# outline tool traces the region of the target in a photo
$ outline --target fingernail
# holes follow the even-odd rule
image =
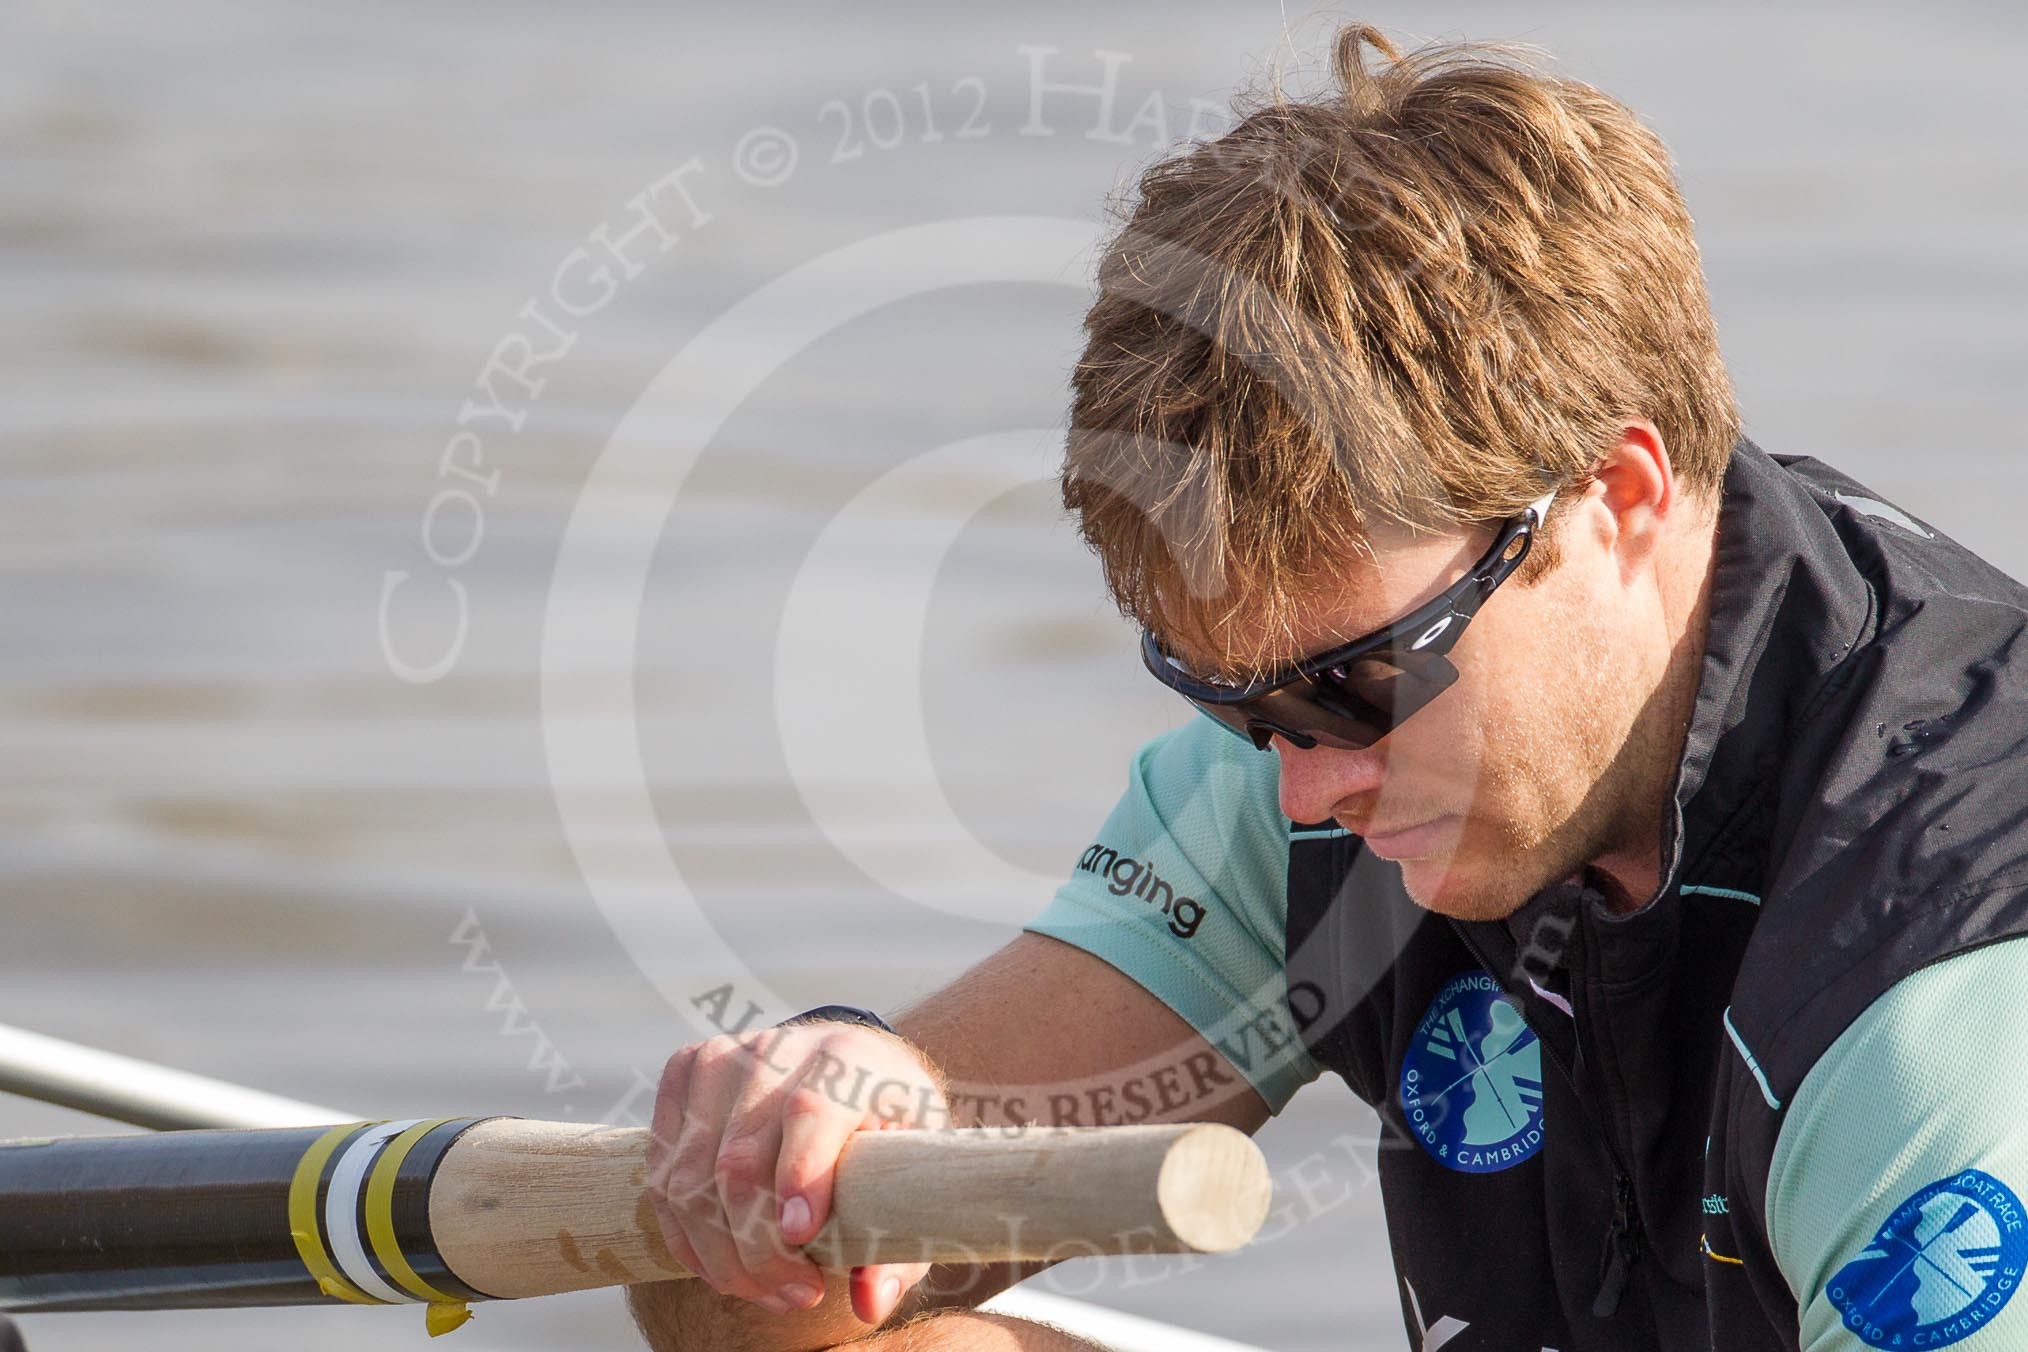
[[[768,1311],[779,1316],[788,1314],[792,1307],[777,1295],[770,1295],[763,1297],[757,1298],[755,1302]]]
[[[778,1293],[780,1299],[786,1302],[791,1308],[804,1309],[812,1307],[821,1300],[822,1294],[818,1289],[803,1284],[791,1284],[782,1287]]]
[[[880,1307],[884,1313],[891,1313],[901,1294],[901,1283],[899,1277],[889,1276],[882,1280],[879,1290],[879,1299]]]
[[[809,1227],[811,1216],[809,1203],[799,1195],[788,1198],[782,1205],[780,1213],[780,1225],[785,1234],[801,1235]]]

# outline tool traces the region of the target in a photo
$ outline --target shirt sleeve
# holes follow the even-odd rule
[[[1767,1224],[1775,1257],[1799,1303],[1801,1352],[1859,1352],[1866,1348],[1964,1348],[1968,1352],[2028,1348],[2028,1300],[2015,1300],[2028,1262],[2028,1222],[2021,1191],[2028,1186],[2028,1015],[2028,939],[2012,939],[1955,956],[1902,979],[1847,1029],[1804,1078],[1782,1127],[1768,1178]]]
[[[1132,761],[1127,791],[1046,909],[1025,928],[1081,948],[1112,965],[1165,1003],[1222,1053],[1260,1094],[1275,1113],[1321,1070],[1303,1046],[1288,1014],[1284,969],[1289,826],[1278,809],[1277,758],[1253,749],[1202,717],[1147,742]]]

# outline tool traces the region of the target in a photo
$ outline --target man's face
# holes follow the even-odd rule
[[[1333,818],[1366,840],[1371,852],[1399,862],[1407,890],[1422,907],[1465,920],[1507,916],[1536,892],[1602,855],[1635,847],[1658,828],[1660,795],[1672,780],[1676,744],[1640,716],[1666,669],[1668,642],[1600,532],[1588,530],[1587,511],[1605,512],[1604,504],[1582,500],[1558,529],[1563,558],[1527,586],[1512,578],[1489,598],[1450,655],[1460,674],[1454,685],[1368,750],[1300,749],[1277,737],[1282,811],[1299,823]],[[1489,544],[1483,533],[1374,542],[1378,563],[1350,562],[1336,595],[1318,597],[1295,635],[1301,653],[1311,654],[1379,628],[1455,582]]]

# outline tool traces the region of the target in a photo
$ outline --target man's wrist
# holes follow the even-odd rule
[[[861,1007],[839,1004],[826,1004],[804,1011],[781,1021],[775,1027],[792,1027],[824,1022],[837,1022],[873,1028],[895,1036],[899,1036],[893,1028],[877,1014]]]
[[[938,1101],[936,1106],[944,1126],[978,1125],[982,1123],[959,1123],[953,1119],[950,1107],[950,1087],[946,1076],[925,1051],[895,1029],[876,1013],[857,1006],[832,1004],[815,1007],[781,1021],[775,1028],[798,1027],[830,1022],[864,1027],[882,1032],[907,1051],[933,1087]],[[925,1128],[934,1125],[930,1107],[926,1102],[922,1116],[914,1125]]]

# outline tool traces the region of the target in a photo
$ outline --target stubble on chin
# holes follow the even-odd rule
[[[1448,858],[1410,861],[1402,866],[1403,887],[1420,908],[1458,920],[1470,922],[1502,920],[1520,909],[1541,889],[1571,872],[1552,863],[1535,834],[1504,823],[1477,834],[1493,836],[1491,843],[1467,834]]]

